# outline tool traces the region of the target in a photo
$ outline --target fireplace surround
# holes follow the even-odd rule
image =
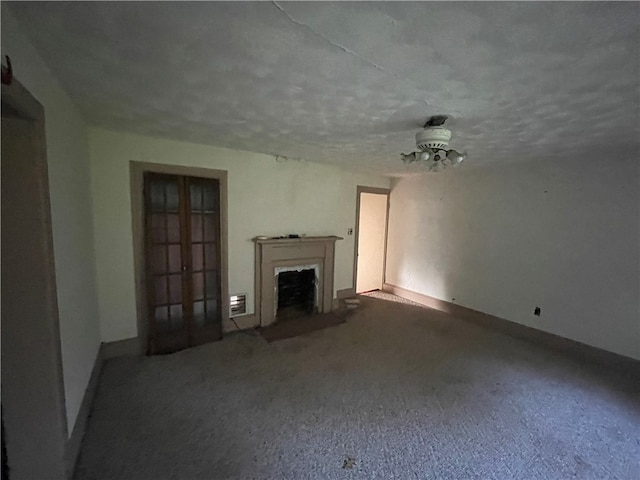
[[[268,239],[255,238],[255,274],[256,312],[260,326],[267,326],[275,322],[277,309],[277,276],[280,272],[301,269],[313,268],[316,272],[317,279],[316,288],[316,306],[318,314],[331,311],[333,300],[335,241],[343,238],[335,236],[321,237],[279,238]]]

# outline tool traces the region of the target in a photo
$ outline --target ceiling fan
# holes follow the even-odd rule
[[[422,130],[415,134],[417,151],[407,154],[401,153],[401,159],[406,164],[418,163],[422,164],[430,170],[436,172],[446,168],[456,166],[466,159],[467,153],[461,153],[453,149],[447,149],[451,136],[451,131],[447,129],[443,126],[448,118],[446,115],[437,115],[429,118],[424,125]]]

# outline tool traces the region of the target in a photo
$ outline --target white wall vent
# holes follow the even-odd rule
[[[247,314],[246,305],[246,292],[241,294],[230,295],[230,309],[229,316],[234,317]]]

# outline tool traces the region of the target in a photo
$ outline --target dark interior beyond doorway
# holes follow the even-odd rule
[[[306,270],[282,272],[278,275],[278,302],[277,319],[280,320],[302,315],[315,313],[315,270],[311,269]]]

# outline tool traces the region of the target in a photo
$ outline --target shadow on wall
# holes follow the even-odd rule
[[[455,303],[630,356],[640,357],[639,309],[637,294],[639,287],[639,183],[638,166],[634,160],[622,161],[614,170],[599,160],[577,159],[560,162],[544,161],[509,166],[453,170],[394,180],[392,185],[386,282],[417,292]],[[533,316],[535,306],[541,306],[541,316]]]
[[[426,195],[422,186],[427,178],[392,179],[387,245],[387,255],[385,279],[387,283],[441,298],[450,298],[446,280],[434,263],[438,257],[436,247],[439,248],[441,234],[449,229],[442,224],[436,227],[435,222],[439,221],[440,216],[434,207],[436,204],[430,196]],[[440,205],[437,210],[443,210]]]

